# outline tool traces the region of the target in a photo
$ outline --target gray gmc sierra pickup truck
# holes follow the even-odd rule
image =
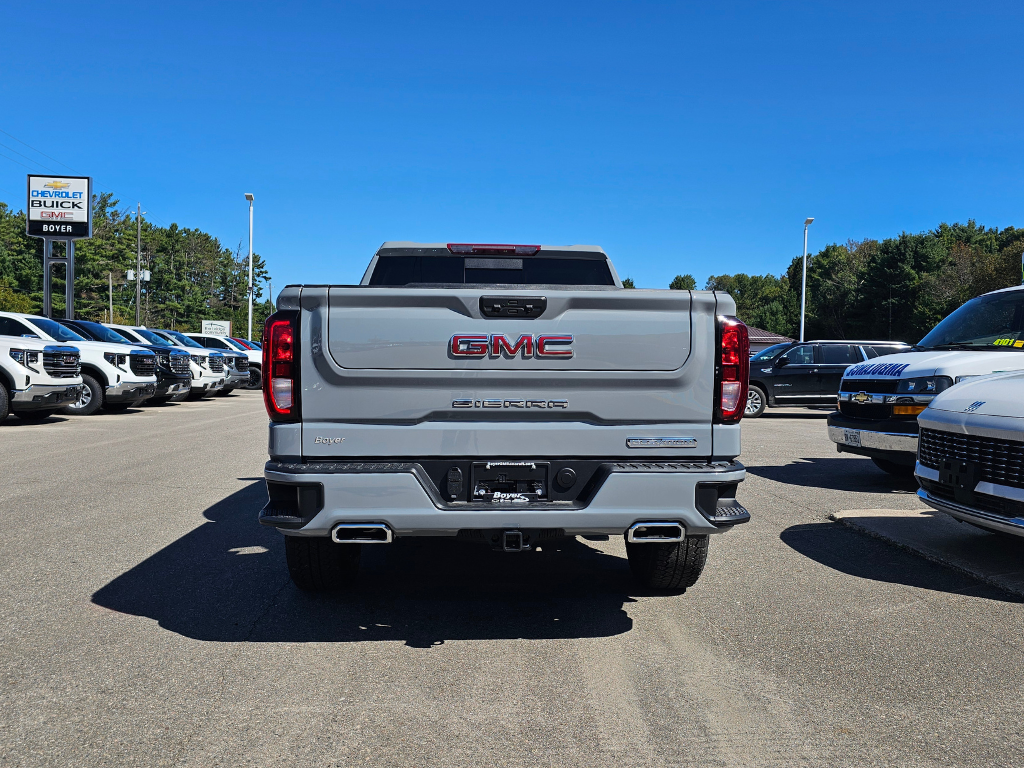
[[[386,243],[377,251],[359,286],[297,285],[286,287],[264,329],[264,400],[271,420],[266,477],[269,499],[259,521],[284,532],[289,575],[300,589],[337,589],[355,578],[362,545],[391,543],[395,537],[448,536],[511,552],[535,549],[556,538],[581,535],[623,535],[632,572],[646,587],[680,591],[696,583],[705,563],[709,537],[750,519],[735,493],[746,472],[737,460],[749,372],[748,334],[729,295],[712,292],[624,289],[607,256],[599,247]]]

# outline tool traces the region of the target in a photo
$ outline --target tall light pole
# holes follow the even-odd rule
[[[254,195],[251,193],[245,193],[245,197],[249,204],[249,267],[248,290],[248,332],[247,339],[252,339],[253,290],[253,251],[252,247],[253,233],[253,209]]]
[[[135,274],[137,286],[136,295],[136,326],[141,325],[140,317],[141,307],[141,283],[142,279],[141,264],[141,215],[145,213],[141,211],[141,203],[138,203],[137,208],[137,268]]]
[[[803,266],[801,304],[800,327],[800,340],[802,343],[805,339],[805,317],[806,295],[807,257],[807,246],[808,228],[815,219],[811,217],[805,220],[804,229]]]

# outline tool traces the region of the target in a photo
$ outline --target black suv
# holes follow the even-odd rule
[[[910,350],[910,345],[900,342],[876,341],[842,341],[821,340],[816,341],[776,344],[751,357],[748,398],[745,413],[745,418],[754,418],[761,415],[767,406],[835,405],[843,375],[847,367],[877,357]]]

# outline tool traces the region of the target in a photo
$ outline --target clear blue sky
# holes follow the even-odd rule
[[[801,248],[803,218],[812,215],[811,250],[849,239],[879,238],[971,217],[988,226],[1024,225],[1021,4],[1017,3],[558,3],[207,3],[6,5],[0,27],[0,129],[85,174],[132,206],[139,199],[157,222],[204,228],[232,247],[247,236],[246,191],[256,193],[255,249],[267,258],[277,290],[287,282],[355,282],[382,240],[600,244],[640,287],[665,287],[676,273],[694,273],[700,286],[712,272],[780,273]],[[62,167],[0,133],[0,199],[23,208],[25,163],[38,172]]]

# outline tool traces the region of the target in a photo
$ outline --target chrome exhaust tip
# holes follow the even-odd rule
[[[380,523],[343,523],[335,525],[331,533],[331,538],[333,542],[341,544],[387,544],[393,542],[393,533],[388,525]]]
[[[670,543],[683,541],[685,537],[685,529],[680,523],[670,522],[640,522],[632,525],[626,532],[626,541],[632,543]]]

